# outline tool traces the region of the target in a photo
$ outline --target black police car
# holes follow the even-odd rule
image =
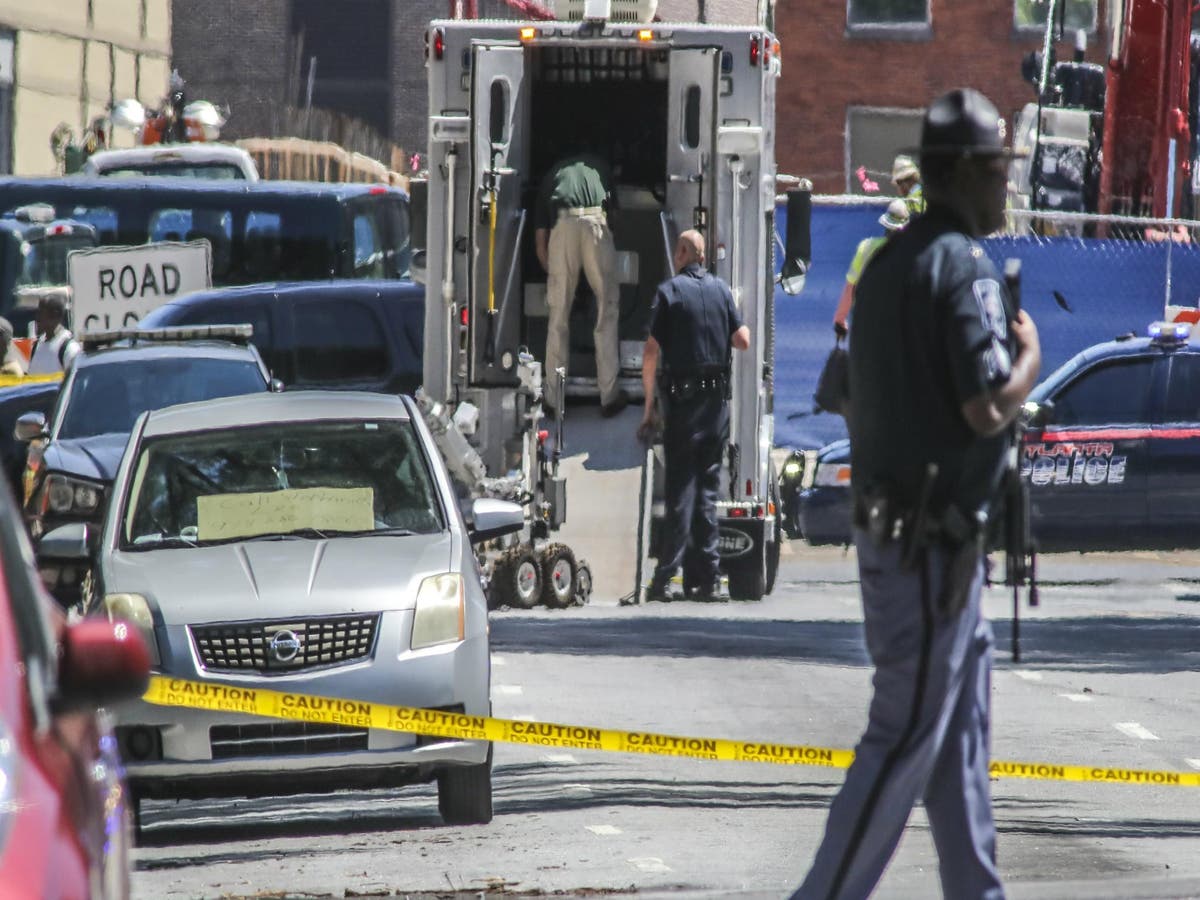
[[[1042,551],[1122,549],[1200,548],[1200,339],[1193,339],[1187,323],[1155,323],[1143,339],[1130,335],[1085,349],[1035,387],[1025,407],[1026,428],[1021,449],[1022,476],[1029,484],[1032,532]],[[851,540],[849,490],[851,471],[848,441],[840,441],[819,450],[810,484],[797,492],[799,531],[812,544],[846,543]]]
[[[83,351],[75,357],[66,373],[50,420],[39,410],[18,417],[14,430],[15,439],[31,443],[24,475],[24,518],[35,541],[58,526],[78,521],[98,526],[103,520],[108,492],[136,419],[145,411],[189,402],[262,392],[271,389],[270,376],[251,340],[249,327],[136,330],[94,333],[82,336]],[[80,574],[73,569],[60,572],[43,568],[47,583],[60,601],[72,603]]]

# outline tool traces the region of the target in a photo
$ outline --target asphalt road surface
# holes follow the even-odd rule
[[[557,892],[575,895],[783,897],[799,882],[821,835],[828,803],[842,780],[841,770],[640,756],[496,745],[494,781],[496,818],[489,827],[442,827],[433,786],[274,799],[145,803],[143,845],[135,851],[133,885],[138,898],[209,897],[515,896]],[[620,608],[608,601],[569,611],[495,612],[492,618],[495,715],[702,736],[852,747],[864,725],[870,675],[862,645],[853,553],[797,545],[788,546],[775,594],[761,603],[672,603]],[[1183,771],[1200,771],[1200,554],[1146,554],[1054,556],[1043,560],[1042,606],[1022,611],[1023,660],[1013,665],[1009,650],[1011,597],[997,588],[985,601],[997,631],[993,756],[998,759]],[[1002,779],[993,782],[1000,864],[1010,898],[1200,898],[1200,789]],[[918,807],[876,897],[938,897],[937,863],[925,817]]]

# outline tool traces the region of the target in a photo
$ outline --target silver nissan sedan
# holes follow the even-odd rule
[[[491,714],[487,607],[471,542],[511,533],[523,525],[520,505],[476,499],[468,528],[430,433],[410,398],[370,393],[308,391],[222,399],[152,411],[137,420],[116,477],[99,547],[98,574],[104,613],[137,624],[146,638],[158,674],[228,688],[257,688],[482,716]],[[448,824],[484,823],[492,819],[490,742],[454,740],[345,724],[303,722],[153,705],[140,700],[116,708],[118,740],[134,797],[252,796],[437,781],[440,813]],[[43,538],[45,553],[66,558],[86,548],[86,525],[74,522]]]

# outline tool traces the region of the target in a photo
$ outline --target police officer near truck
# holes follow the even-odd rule
[[[646,402],[638,436],[648,442],[659,424],[655,409],[656,385],[664,409],[663,426],[666,508],[656,569],[646,595],[648,600],[668,600],[671,580],[682,564],[684,594],[701,600],[720,597],[717,503],[722,455],[729,438],[729,386],[731,349],[748,350],[751,337],[739,314],[729,287],[705,268],[705,245],[702,233],[690,229],[679,236],[672,259],[678,274],[658,287],[649,335],[644,346],[642,376]],[[656,374],[662,360],[661,378]]]
[[[1003,228],[1008,154],[1004,124],[992,103],[977,91],[958,88],[933,101],[924,118],[919,154],[928,208],[874,256],[858,285],[849,363],[849,428],[853,474],[854,534],[862,590],[865,640],[875,668],[868,723],[843,786],[832,804],[824,836],[809,873],[793,897],[842,900],[870,895],[901,837],[913,805],[922,799],[939,857],[942,893],[957,900],[996,900],[1005,896],[995,862],[995,834],[988,775],[992,630],[980,609],[986,522],[997,517],[996,502],[1011,441],[1011,425],[1038,376],[1041,359],[1037,330],[1028,315],[1017,310],[977,239]]]

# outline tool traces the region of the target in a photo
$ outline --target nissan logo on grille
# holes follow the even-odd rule
[[[276,660],[282,663],[292,662],[297,656],[301,648],[301,642],[298,636],[292,631],[284,629],[276,632],[270,639],[269,647]]]

